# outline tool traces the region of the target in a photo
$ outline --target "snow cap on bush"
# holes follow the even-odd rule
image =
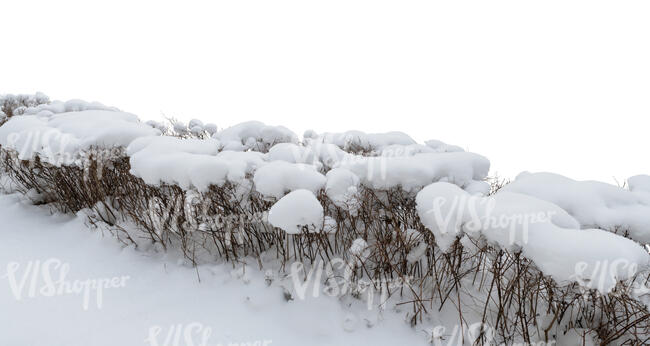
[[[269,126],[257,121],[248,121],[225,129],[214,134],[213,138],[220,140],[225,150],[244,151],[250,149],[263,152],[267,152],[269,148],[278,143],[298,143],[298,136],[290,130],[283,126]]]
[[[604,293],[611,291],[619,280],[629,279],[640,269],[647,268],[650,264],[650,256],[643,247],[631,240],[604,230],[592,229],[579,229],[579,223],[558,206],[548,202],[520,194],[500,191],[493,197],[472,196],[455,185],[444,183],[435,183],[428,186],[418,193],[416,200],[418,214],[424,226],[434,234],[436,243],[443,251],[448,251],[457,238],[466,234],[478,238],[484,238],[492,245],[513,252],[521,251],[522,255],[534,262],[543,273],[551,276],[559,283],[576,282]],[[603,263],[618,263],[625,263],[625,266],[603,266]],[[595,277],[601,280],[588,280]]]
[[[45,115],[26,115],[13,117],[0,127],[0,145],[17,151],[20,159],[30,160],[38,156],[43,161],[57,166],[74,164],[82,151],[92,148],[106,149],[126,147],[136,138],[159,135],[160,132],[140,122],[138,118],[132,114],[118,111],[98,110],[85,110],[54,114],[50,112]]]
[[[298,189],[286,195],[273,205],[268,214],[268,220],[273,226],[281,229],[290,234],[299,234],[305,225],[311,232],[320,231],[324,220],[324,214],[323,207],[311,191],[303,189]]]
[[[258,168],[254,175],[253,180],[255,184],[255,189],[263,195],[269,197],[281,198],[285,193],[299,189],[305,189],[315,193],[322,189],[326,182],[326,178],[312,165],[284,162],[286,161],[273,161]]]
[[[644,192],[648,186],[648,178],[641,176],[629,178],[630,190],[606,183],[594,181],[577,181],[554,173],[532,173],[524,172],[519,175],[515,181],[505,186],[501,191],[515,192],[535,197],[555,204],[567,211],[580,222],[584,228],[597,228],[620,232],[621,234],[628,233],[629,237],[644,244],[650,243],[650,194]]]

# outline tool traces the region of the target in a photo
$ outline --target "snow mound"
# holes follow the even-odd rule
[[[411,145],[417,143],[409,136],[402,132],[395,131],[384,133],[367,133],[359,131],[349,131],[341,133],[324,133],[319,139],[324,143],[328,143],[333,144],[346,151],[350,151],[355,152],[359,150],[368,150],[372,151],[377,150],[381,151],[384,147],[392,145]],[[308,135],[313,138],[315,134],[310,132]]]
[[[326,194],[333,202],[338,207],[347,209],[353,212],[358,209],[360,201],[357,198],[357,194],[360,183],[359,177],[347,169],[341,168],[336,168],[329,171],[326,175],[327,180],[325,190]]]
[[[318,230],[322,227],[324,220],[324,213],[323,208],[312,192],[308,190],[298,189],[288,194],[275,203],[271,208],[268,215],[268,220],[273,226],[281,229],[290,234],[300,234],[303,226],[307,226],[310,232],[314,232]]]
[[[98,102],[88,102],[83,100],[73,99],[74,100],[62,101],[53,101],[47,104],[41,104],[26,108],[24,112],[25,115],[43,115],[56,114],[70,112],[77,112],[93,110],[119,112],[120,110],[114,107],[106,106]]]
[[[73,164],[79,159],[80,152],[91,148],[108,149],[128,146],[135,138],[150,136],[158,136],[160,132],[143,123],[133,114],[111,110],[86,110],[54,113],[44,109],[36,115],[26,115],[13,117],[0,128],[0,145],[17,151],[20,159],[29,160],[39,156],[42,161],[58,166]],[[60,110],[81,109],[94,104],[69,102],[63,103],[53,103],[49,105],[40,105],[33,108],[48,107],[64,107]]]
[[[595,229],[580,230],[578,222],[559,207],[551,203],[517,193],[501,192],[492,197],[471,196],[457,186],[446,183],[435,183],[428,186],[418,193],[416,200],[418,213],[424,226],[434,234],[438,246],[444,251],[448,250],[455,240],[465,234],[476,237],[483,237],[492,244],[511,251],[521,251],[524,256],[533,261],[544,274],[552,276],[558,283],[577,282],[586,287],[596,289],[604,293],[611,291],[618,281],[629,279],[640,269],[647,268],[650,264],[650,255],[634,241],[606,231]],[[606,265],[617,263],[626,265]]]
[[[292,143],[279,143],[270,148],[266,156],[269,161],[274,161],[278,160],[293,163],[308,163],[313,164],[320,161],[315,157],[314,152],[310,146],[304,146]]]
[[[182,139],[174,137],[165,136],[163,137],[150,137],[136,139],[127,149],[127,153],[130,157],[131,174],[141,178],[148,184],[152,185],[167,184],[175,184],[184,189],[194,188],[200,191],[206,191],[210,185],[221,186],[228,181],[241,183],[255,168],[263,164],[263,154],[256,152],[235,152],[227,151],[219,152],[219,141],[212,139],[205,140],[193,139]]]
[[[281,198],[286,192],[303,189],[316,193],[325,186],[326,180],[325,176],[318,172],[315,166],[311,165],[296,163],[291,163],[284,161],[274,161],[264,165],[256,170],[253,179],[256,190],[265,196],[270,197]]]
[[[629,190],[635,192],[643,192],[650,193],[650,176],[648,175],[638,175],[636,176],[630,177],[628,180]]]
[[[417,154],[412,156],[396,157],[366,157],[360,156],[348,157],[336,166],[350,170],[360,178],[362,183],[370,188],[384,190],[400,186],[406,191],[416,191],[429,184],[439,181],[450,182],[463,187],[472,187],[473,192],[477,190],[476,185],[488,185],[483,181],[487,176],[490,165],[489,160],[482,156],[472,153],[457,152],[453,153],[439,153]]]
[[[583,228],[598,228],[621,233],[627,233],[630,238],[643,243],[650,243],[650,196],[647,192],[648,176],[638,176],[630,179],[630,191],[607,183],[592,181],[576,181],[563,176],[551,173],[521,173],[515,181],[505,186],[501,191],[521,193],[554,203],[565,210],[579,221]]]
[[[224,150],[245,151],[250,149],[264,152],[277,143],[298,143],[298,139],[297,135],[285,127],[281,126],[269,126],[257,121],[249,121],[225,129],[214,134],[213,138],[217,139],[222,143]]]
[[[437,152],[461,152],[465,150],[460,147],[455,145],[450,145],[443,142],[439,140],[432,139],[425,142],[425,145],[430,148],[436,151]]]

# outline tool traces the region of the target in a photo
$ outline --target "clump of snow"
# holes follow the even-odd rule
[[[650,193],[650,176],[648,175],[638,175],[636,176],[630,177],[628,180],[629,190],[635,192],[645,192]]]
[[[263,195],[269,197],[281,198],[285,193],[299,189],[305,189],[315,193],[324,187],[326,180],[325,176],[318,172],[315,166],[305,164],[291,163],[284,161],[273,161],[258,168],[254,175],[253,180],[255,184],[255,189]]]
[[[311,233],[320,230],[324,220],[324,215],[323,208],[320,203],[311,191],[303,189],[299,189],[290,193],[283,197],[272,206],[269,212],[268,220],[273,226],[281,229],[290,234],[299,234],[305,225]]]
[[[222,186],[226,181],[241,183],[254,169],[263,164],[263,154],[255,152],[233,152],[227,151],[219,152],[219,142],[213,139],[202,140],[198,139],[182,139],[175,137],[164,136],[158,137],[138,138],[127,149],[127,153],[130,157],[131,170],[132,174],[143,179],[147,184],[156,185],[163,183],[179,185],[183,189],[195,188],[200,191],[206,191],[210,185]]]
[[[319,137],[323,143],[330,143],[335,145],[348,152],[355,152],[361,150],[365,150],[372,151],[376,150],[381,151],[384,147],[392,145],[411,145],[417,143],[409,136],[402,132],[395,131],[384,133],[367,133],[359,131],[348,131],[341,133],[326,133]],[[315,138],[316,134],[313,132],[308,132],[309,138]]]
[[[83,100],[73,99],[74,100],[62,101],[53,101],[49,103],[36,105],[25,109],[24,114],[26,115],[51,114],[67,113],[68,112],[97,111],[106,111],[117,112],[121,111],[117,108],[104,105],[98,102],[88,102]]]
[[[407,256],[407,262],[412,263],[414,263],[420,260],[425,255],[428,248],[428,246],[426,242],[420,242],[414,247],[410,251]]]
[[[135,140],[126,150],[130,158],[131,174],[141,178],[148,184],[157,185],[162,183],[179,185],[183,189],[194,187],[200,190],[206,190],[210,184],[221,185],[225,183],[229,165],[215,157],[218,151],[218,142],[213,140],[183,139],[165,136],[161,137],[142,138]]]
[[[435,153],[435,150],[424,145],[419,144],[403,145],[394,144],[394,145],[385,146],[381,151],[379,156],[387,156],[391,157],[402,156],[412,156],[416,154],[427,153]]]
[[[501,191],[516,192],[521,193],[554,203],[561,207],[578,220],[583,228],[599,228],[621,233],[627,232],[630,238],[643,243],[650,243],[650,195],[645,193],[648,181],[647,176],[638,176],[630,179],[630,191],[616,186],[596,181],[577,181],[554,173],[525,173],[519,174],[515,181],[505,186]]]
[[[312,129],[308,129],[310,130],[306,130],[303,134],[303,138],[308,139],[314,139],[318,138],[318,133]]]
[[[326,194],[333,202],[337,206],[348,210],[353,213],[359,208],[360,202],[357,197],[358,189],[360,182],[359,177],[350,171],[344,168],[336,168],[329,171],[326,175],[327,180],[325,190]]]
[[[98,110],[84,110],[56,114],[36,115],[25,115],[12,118],[0,127],[0,145],[17,151],[20,159],[29,160],[38,155],[42,161],[59,166],[63,164],[72,164],[78,160],[80,152],[91,148],[108,149],[128,146],[135,138],[150,136],[158,136],[160,132],[140,122],[136,116],[132,114],[118,111]],[[83,104],[65,102],[66,109],[77,109],[90,104]],[[38,107],[52,105],[39,105]]]
[[[384,190],[400,186],[407,191],[416,191],[432,182],[443,181],[454,183],[462,187],[471,187],[476,191],[476,184],[487,184],[482,182],[487,176],[490,164],[486,158],[477,154],[462,152],[457,153],[421,154],[399,157],[370,157],[356,156],[352,159],[345,159],[336,166],[348,169],[357,175],[363,184],[374,189]]]
[[[189,128],[200,127],[198,128],[203,128],[204,126],[203,122],[201,120],[197,119],[191,119],[189,123]]]
[[[330,143],[324,143],[318,140],[308,140],[308,150],[302,153],[302,156],[308,163],[311,158],[316,162],[320,162],[325,167],[331,169],[341,162],[347,160],[351,160],[357,155],[352,155],[335,145]]]
[[[511,251],[521,251],[524,256],[533,261],[544,274],[552,276],[559,283],[576,281],[585,286],[596,289],[604,293],[611,291],[618,281],[631,278],[639,268],[647,268],[650,264],[650,255],[638,244],[631,240],[606,231],[595,229],[580,230],[578,222],[556,205],[542,200],[516,193],[500,192],[492,197],[471,196],[457,186],[446,183],[434,183],[421,190],[416,197],[417,211],[424,226],[434,234],[436,243],[443,251],[447,251],[456,239],[464,234],[476,237],[483,237],[492,244]],[[607,266],[603,263],[625,263],[625,266]]]
[[[353,255],[357,256],[361,256],[367,248],[368,246],[367,242],[363,239],[362,238],[358,238],[353,241],[353,242],[350,248],[350,253]]]
[[[461,152],[465,150],[460,147],[455,145],[450,145],[443,142],[439,140],[432,139],[425,142],[425,145],[430,148],[436,151],[437,152]]]
[[[9,94],[0,95],[0,123],[9,116],[24,114],[27,109],[31,107],[35,107],[41,104],[46,104],[50,102],[49,97],[42,93],[38,92],[35,94],[21,94],[17,95]]]
[[[162,133],[164,134],[165,133],[168,131],[168,127],[165,123],[152,120],[148,120],[150,121],[146,121],[145,123],[153,128],[158,130]]]
[[[177,135],[182,136],[186,135],[189,133],[189,129],[185,123],[181,121],[174,121],[172,125],[172,127],[174,131]]]
[[[212,123],[208,123],[204,125],[204,129],[209,135],[213,135],[218,132],[216,131],[218,130],[217,125],[216,125]]]
[[[285,127],[281,126],[269,126],[257,121],[249,121],[225,129],[214,134],[213,138],[217,139],[222,143],[224,150],[243,151],[251,149],[258,151],[266,152],[269,148],[278,143],[298,143],[298,139],[297,135]]]
[[[279,160],[294,163],[310,163],[308,164],[321,163],[315,157],[311,146],[304,146],[292,143],[280,143],[271,147],[266,155],[269,161],[274,161]]]

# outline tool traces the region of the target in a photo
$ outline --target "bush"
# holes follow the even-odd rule
[[[317,194],[327,219],[336,221],[331,233],[311,233],[305,228],[301,234],[289,234],[270,225],[265,215],[276,199],[262,196],[253,187],[252,176],[246,176],[247,184],[227,183],[221,186],[212,185],[204,192],[183,189],[175,185],[152,186],[131,174],[129,159],[121,149],[118,154],[104,155],[100,149],[89,150],[84,161],[75,166],[56,166],[36,160],[20,161],[15,152],[0,147],[2,167],[23,192],[42,196],[42,201],[63,212],[86,211],[91,222],[112,230],[120,241],[138,246],[159,244],[164,249],[179,248],[194,265],[221,259],[235,263],[253,257],[261,267],[268,256],[276,258],[285,270],[295,261],[309,268],[334,258],[341,258],[351,265],[333,269],[326,279],[332,281],[346,275],[354,284],[365,280],[384,287],[387,296],[401,297],[404,306],[410,306],[409,321],[413,325],[423,322],[431,311],[446,309],[457,310],[461,320],[469,302],[485,324],[493,328],[500,342],[551,340],[572,330],[585,329],[594,332],[605,345],[613,342],[639,344],[647,341],[650,324],[650,314],[645,306],[630,294],[633,282],[621,282],[613,293],[601,295],[594,291],[585,291],[577,284],[561,284],[546,276],[519,252],[508,251],[491,246],[483,239],[465,238],[454,243],[450,251],[444,252],[437,247],[435,237],[422,224],[416,210],[415,194],[396,188],[381,190],[360,186],[355,198],[359,203],[353,207],[334,203],[323,190]],[[4,97],[3,112],[11,116],[19,108],[42,98]],[[347,149],[369,155],[372,151],[352,145]],[[397,279],[409,283],[396,288],[386,283]],[[650,275],[640,273],[635,280],[647,283]],[[496,179],[491,190],[496,191],[505,183]],[[487,342],[488,334],[481,334],[476,344]],[[352,288],[350,294],[359,296],[359,289]],[[177,125],[176,133],[185,129]]]

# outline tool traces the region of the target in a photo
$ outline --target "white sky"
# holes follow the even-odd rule
[[[198,118],[225,127],[248,119],[286,126],[300,134],[309,127],[321,132],[355,129],[371,132],[401,130],[421,141],[433,138],[456,144],[491,158],[493,172],[512,178],[521,171],[552,171],[578,179],[595,179],[613,183],[639,173],[650,174],[650,54],[650,1],[353,1],[149,1],[2,1],[0,27],[2,38],[0,93],[32,93],[40,90],[54,99],[78,98],[112,105],[137,114],[144,120],[161,118],[161,113],[184,120]]]

